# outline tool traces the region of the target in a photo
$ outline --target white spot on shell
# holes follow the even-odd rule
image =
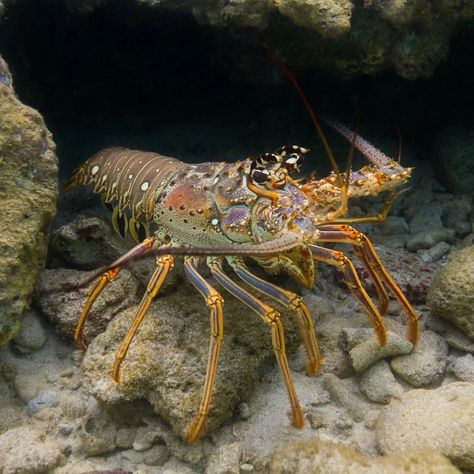
[[[133,174],[130,174],[128,177],[128,179],[132,179],[133,178]]]
[[[102,178],[102,182],[105,182],[107,178],[107,175],[104,175]]]
[[[159,172],[161,170],[158,168],[157,167],[156,172]]]
[[[286,161],[287,164],[295,164],[297,162],[297,158],[293,157],[291,158],[290,158],[287,160]]]
[[[146,191],[149,187],[149,183],[150,182],[146,181],[141,184],[141,189],[142,191]]]
[[[97,174],[98,170],[99,172],[99,167],[100,166],[96,165],[92,168],[91,172],[93,176],[94,175]]]
[[[219,223],[218,219],[216,218],[215,218],[211,220],[211,224],[215,226]]]

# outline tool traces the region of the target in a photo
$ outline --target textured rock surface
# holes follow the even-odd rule
[[[373,365],[362,374],[361,375],[359,381],[361,391],[372,401],[382,403],[389,403],[392,397],[404,392],[403,386],[396,380],[390,368],[390,366],[384,359]]]
[[[474,384],[458,382],[446,385],[431,391],[419,389],[406,392],[393,400],[382,411],[379,416],[376,427],[376,436],[383,454],[389,454],[408,449],[435,449],[448,457],[458,467],[468,469],[474,469]]]
[[[449,321],[459,328],[470,338],[474,338],[474,264],[474,246],[470,246],[458,252],[442,270],[437,274],[429,291],[427,302],[430,307],[433,314]]]
[[[37,277],[44,263],[46,255],[49,227],[56,211],[57,183],[57,163],[52,138],[39,113],[21,103],[16,96],[13,89],[12,80],[5,62],[0,56],[0,212],[2,218],[2,231],[0,235],[0,346],[16,335],[20,328],[21,318],[30,301],[30,295]]]
[[[270,472],[276,474],[337,474],[341,473],[350,474],[364,473],[369,474],[409,474],[417,472],[427,474],[448,474],[461,473],[449,461],[446,457],[434,451],[426,450],[404,452],[382,458],[369,459],[346,447],[325,442],[318,439],[313,439],[308,441],[292,443],[284,449],[276,452],[271,463]]]
[[[179,291],[162,298],[152,307],[139,330],[122,365],[121,383],[116,385],[110,376],[115,354],[131,323],[137,307],[121,312],[91,344],[86,354],[83,364],[84,382],[90,392],[109,405],[118,405],[124,401],[146,399],[150,402],[156,412],[171,424],[176,432],[183,435],[197,411],[203,386],[209,341],[209,311],[200,297],[190,285],[186,283]],[[227,298],[225,304],[225,332],[208,428],[210,430],[231,416],[236,405],[253,385],[264,363],[272,357],[270,329],[258,317],[232,298]],[[286,322],[292,318],[285,317]]]

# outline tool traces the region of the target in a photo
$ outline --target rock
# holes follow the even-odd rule
[[[247,463],[243,463],[245,464],[240,465],[240,474],[251,474],[255,472],[255,467],[251,464]]]
[[[409,234],[401,234],[385,235],[372,234],[370,237],[372,244],[383,245],[392,249],[404,249],[409,237]]]
[[[409,227],[406,221],[403,217],[395,216],[390,215],[382,224],[376,227],[376,229],[380,234],[385,236],[397,234],[405,234],[409,232]]]
[[[342,445],[333,444],[317,439],[313,439],[306,441],[296,441],[288,445],[283,449],[276,450],[271,460],[270,469],[271,474],[357,474],[361,473],[368,474],[411,474],[415,472],[426,474],[450,474],[461,473],[449,461],[446,457],[432,450],[408,451],[402,452],[392,456],[373,458],[367,458],[357,452]]]
[[[464,333],[448,322],[439,318],[430,315],[426,320],[427,327],[440,334],[449,346],[461,351],[466,352],[474,353],[474,340],[468,338]]]
[[[359,384],[362,393],[363,393],[372,401],[380,403],[389,403],[392,397],[400,394],[404,392],[404,388],[402,386],[395,378],[390,369],[390,365],[385,360],[381,360],[367,369],[360,377]]]
[[[0,470],[1,474],[10,474],[51,472],[64,461],[64,457],[60,445],[53,439],[43,433],[31,427],[22,427],[11,429],[0,435]]]
[[[415,234],[441,229],[443,226],[441,218],[442,214],[442,209],[440,205],[432,203],[422,206],[416,214],[411,218],[409,223],[410,233]]]
[[[111,374],[116,352],[129,328],[136,311],[136,307],[121,312],[90,345],[83,362],[84,386],[113,411],[120,411],[124,401],[147,399],[155,412],[171,424],[175,432],[183,436],[198,408],[203,387],[207,362],[207,349],[209,345],[209,310],[190,284],[185,284],[180,291],[161,297],[150,309],[132,343],[122,366],[120,385],[113,382]],[[264,363],[273,357],[270,329],[259,318],[231,297],[225,300],[225,331],[208,426],[208,432],[233,415],[235,407],[241,400],[242,394],[249,392],[259,374]],[[289,315],[283,314],[286,330],[287,349],[291,351],[291,327]]]
[[[162,445],[156,445],[147,450],[139,452],[133,449],[126,450],[121,453],[122,457],[130,461],[135,465],[142,464],[153,466],[160,466],[164,465],[169,458],[169,454],[168,449],[165,445],[161,444]]]
[[[239,442],[234,442],[232,443],[220,446],[210,457],[206,467],[205,474],[240,474],[240,464],[241,448]]]
[[[332,399],[336,400],[339,404],[345,408],[353,419],[358,422],[363,420],[367,411],[367,405],[352,392],[349,389],[345,383],[336,376],[332,374],[325,374],[323,380],[325,389],[330,393]]]
[[[428,250],[420,254],[421,260],[427,263],[431,263],[438,260],[445,255],[450,251],[451,246],[445,242],[440,242]]]
[[[78,285],[89,277],[92,273],[68,269],[46,269],[41,274],[35,292],[35,300],[42,312],[55,326],[58,331],[68,337],[73,337],[76,326],[89,293],[89,289],[92,283],[82,288],[71,291],[71,287]],[[107,286],[97,300],[91,310],[86,324],[84,333],[86,342],[104,330],[108,323],[121,311],[137,303],[140,298],[137,282],[128,269],[123,269],[116,280]]]
[[[18,100],[13,89],[11,77],[6,64],[0,56],[0,154],[1,158],[0,171],[0,213],[3,227],[0,237],[0,289],[0,347],[18,334],[23,314],[30,304],[31,293],[46,256],[49,228],[56,211],[57,187],[57,160],[55,154],[55,146],[40,114],[31,108],[24,105]]]
[[[474,313],[472,309],[474,306],[474,273],[472,270],[474,267],[474,245],[459,251],[455,255],[443,269],[437,274],[429,291],[427,302],[430,307],[433,314],[449,321],[464,332],[469,338],[474,338]]]
[[[46,391],[39,393],[39,395],[28,402],[26,409],[28,415],[32,416],[39,412],[45,408],[51,407],[55,407],[59,405],[59,401],[56,393],[51,391]]]
[[[132,428],[122,428],[117,431],[115,441],[115,445],[119,448],[124,449],[128,449],[133,447],[133,443],[136,435],[136,430]]]
[[[419,389],[406,392],[393,399],[380,413],[376,427],[376,436],[382,453],[387,455],[408,449],[435,449],[449,458],[457,467],[470,470],[474,468],[474,385],[462,381],[445,385],[435,390],[429,390]]]
[[[468,355],[461,357],[456,358],[451,364],[450,369],[453,374],[459,379],[466,382],[474,383],[474,357],[472,354],[468,354]]]
[[[399,336],[395,333],[388,331],[387,334],[388,339],[386,346],[380,346],[375,336],[357,345],[349,351],[349,358],[354,369],[358,373],[362,372],[379,360],[390,356],[406,354],[410,353],[414,346],[408,341]]]
[[[41,349],[46,342],[47,337],[44,329],[39,319],[39,315],[35,311],[31,310],[24,315],[22,323],[22,327],[19,334],[15,337],[14,341],[16,345],[20,346],[23,352],[29,352]]]
[[[36,397],[44,383],[44,381],[40,380],[36,377],[24,374],[19,374],[14,377],[13,382],[13,387],[16,393],[21,400],[26,404]]]
[[[419,233],[414,235],[407,240],[406,247],[408,250],[414,252],[421,249],[428,249],[434,246],[438,243],[442,241],[449,243],[454,243],[455,237],[455,230],[453,229],[442,228],[429,231]]]
[[[452,125],[444,129],[439,135],[434,145],[435,155],[434,157],[439,164],[440,168],[440,172],[445,178],[446,183],[449,189],[454,193],[464,193],[472,196],[474,187],[474,156],[473,152],[474,146],[474,129],[472,123],[461,122]]]
[[[441,379],[445,372],[447,364],[448,347],[445,341],[438,335],[431,331],[423,331],[418,345],[411,354],[406,355],[393,358],[390,363],[392,368],[396,374],[408,383],[416,387],[428,385],[436,382]]]

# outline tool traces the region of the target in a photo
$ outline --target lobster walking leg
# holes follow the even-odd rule
[[[314,259],[337,267],[342,270],[347,286],[353,294],[363,306],[372,320],[378,339],[380,345],[385,345],[387,341],[387,333],[384,322],[376,307],[362,286],[356,271],[351,261],[341,252],[313,245],[309,245]]]
[[[392,292],[407,316],[408,322],[408,336],[409,341],[416,345],[419,339],[419,317],[403,293],[387,271],[370,241],[366,236],[350,226],[344,225],[338,226],[324,226],[323,229],[331,227],[336,230],[321,230],[318,240],[326,242],[334,242],[350,244],[360,249],[367,261],[369,266],[378,277]]]
[[[209,412],[212,394],[217,374],[218,361],[224,330],[223,307],[223,298],[213,287],[209,285],[203,277],[198,273],[194,258],[190,257],[185,259],[185,272],[188,278],[191,282],[202,295],[207,305],[211,310],[210,321],[211,333],[208,356],[207,369],[203,393],[198,412],[186,434],[186,440],[191,443],[195,442],[202,434]]]
[[[307,307],[300,296],[290,291],[281,288],[266,281],[251,273],[241,259],[229,257],[227,260],[238,276],[249,285],[267,295],[286,307],[296,312],[297,320],[300,333],[306,351],[307,365],[307,371],[308,375],[314,375],[319,373],[323,363],[316,337],[312,318]]]
[[[211,259],[208,264],[215,279],[230,293],[235,297],[248,306],[262,318],[265,323],[271,326],[272,334],[272,343],[275,355],[285,383],[289,398],[292,414],[292,423],[295,428],[304,428],[304,414],[299,402],[295,389],[285,350],[284,332],[279,313],[253,296],[230,279],[223,271],[221,265],[221,261],[216,259]]]
[[[156,260],[157,267],[149,282],[145,293],[139,306],[137,313],[125,338],[116,355],[113,370],[113,380],[118,383],[120,380],[120,370],[121,364],[126,355],[132,340],[151,304],[153,300],[162,286],[173,264],[173,257],[169,256],[159,256]]]

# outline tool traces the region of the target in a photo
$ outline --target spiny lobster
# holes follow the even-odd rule
[[[380,344],[386,344],[386,330],[382,316],[387,310],[388,298],[384,285],[392,291],[408,318],[408,338],[416,345],[419,335],[418,316],[384,267],[368,238],[350,226],[338,222],[346,212],[344,197],[374,195],[384,190],[393,190],[408,179],[411,172],[341,125],[332,125],[370,160],[371,165],[347,175],[334,173],[323,179],[294,180],[292,176],[298,169],[307,150],[297,146],[284,146],[273,152],[235,163],[206,163],[191,165],[160,154],[119,148],[110,148],[97,153],[75,172],[66,186],[67,190],[91,183],[107,205],[113,207],[113,225],[122,236],[128,231],[139,243],[125,255],[95,275],[98,279],[92,288],[78,323],[75,335],[76,342],[84,349],[83,330],[90,308],[105,286],[116,278],[124,265],[135,259],[156,254],[156,268],[129,331],[116,356],[112,375],[118,383],[120,377],[120,367],[135,333],[173,265],[175,255],[184,256],[185,273],[210,308],[211,334],[206,378],[199,410],[187,434],[187,441],[195,442],[203,432],[209,410],[223,334],[223,298],[199,272],[198,265],[204,257],[212,275],[219,284],[258,314],[271,328],[273,349],[289,395],[293,425],[300,429],[304,424],[304,415],[296,394],[285,351],[284,331],[279,313],[232,280],[222,269],[225,260],[237,276],[251,287],[295,312],[307,359],[307,374],[312,375],[319,373],[322,362],[310,313],[301,297],[264,280],[250,271],[243,260],[248,256],[271,274],[284,270],[306,287],[312,287],[314,280],[314,260],[338,267],[342,272],[348,287],[370,316]],[[352,263],[343,253],[318,245],[330,242],[350,244],[370,275],[378,292],[379,304],[377,308],[362,286]]]

